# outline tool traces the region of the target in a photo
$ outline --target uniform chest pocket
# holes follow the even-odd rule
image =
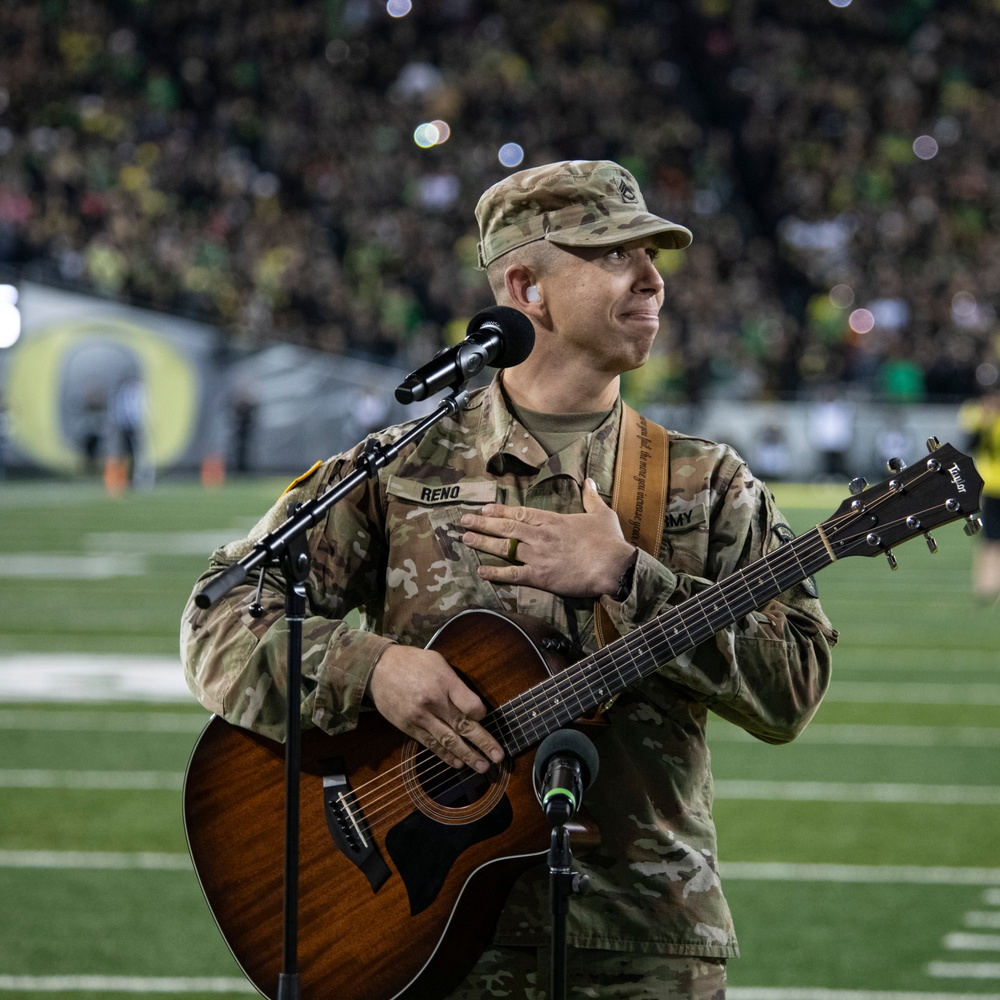
[[[387,487],[387,528],[389,553],[387,584],[390,594],[398,593],[406,598],[404,605],[410,616],[417,612],[424,621],[442,622],[448,616],[467,606],[491,607],[497,602],[491,586],[477,577],[479,561],[475,552],[460,541],[464,532],[460,522],[463,513],[474,512],[497,497],[497,484],[490,481],[465,481],[449,484],[424,480],[403,480],[391,477]]]
[[[387,486],[390,543],[393,548],[400,546],[408,548],[435,544],[454,558],[454,544],[463,531],[460,524],[461,515],[497,499],[497,485],[495,481],[483,480],[464,480],[457,483],[444,483],[434,480],[416,480],[391,477]]]

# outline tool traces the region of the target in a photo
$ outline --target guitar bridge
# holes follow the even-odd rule
[[[333,760],[324,770],[331,772],[323,775],[324,814],[329,831],[336,846],[366,877],[374,893],[390,878],[391,872],[378,851],[356,797],[344,772],[342,762]]]

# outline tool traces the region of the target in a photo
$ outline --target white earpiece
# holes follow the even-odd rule
[[[527,287],[525,294],[527,301],[532,302],[539,302],[541,297],[536,285],[531,285]]]

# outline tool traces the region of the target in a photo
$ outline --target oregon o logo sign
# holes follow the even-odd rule
[[[10,361],[7,389],[11,439],[33,461],[54,471],[73,472],[82,468],[80,432],[86,395],[101,394],[109,404],[115,389],[128,374],[137,375],[143,384],[146,406],[144,433],[148,459],[158,467],[169,466],[183,455],[191,440],[198,408],[198,377],[192,362],[152,329],[120,320],[93,317],[76,321],[61,321],[25,336]]]

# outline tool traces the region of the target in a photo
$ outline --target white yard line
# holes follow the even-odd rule
[[[917,992],[910,991],[904,992],[810,988],[728,987],[727,994],[728,1000],[1000,1000],[1000,994]]]
[[[893,803],[949,805],[1000,805],[1000,787],[871,783],[767,781],[763,780],[718,780],[714,785],[717,800],[807,801],[863,803]]]
[[[192,864],[187,854],[156,852],[136,852],[0,850],[0,868],[16,869],[127,870],[139,869],[144,870],[191,871]]]
[[[145,558],[141,555],[51,553],[25,553],[0,555],[0,578],[21,579],[96,580],[146,575],[148,569]]]
[[[761,862],[721,862],[720,867],[723,880],[860,883],[865,884],[904,884],[1000,886],[1000,868],[985,868],[855,865]]]
[[[952,978],[1000,980],[1000,963],[990,962],[957,963],[938,961],[929,964],[926,971],[929,976],[936,978]]]
[[[57,710],[0,710],[0,730],[97,732],[162,733],[190,734],[199,732],[206,724],[211,716],[207,713],[156,712],[148,711],[134,714],[130,712]]]
[[[135,790],[179,790],[183,783],[183,774],[175,772],[143,771],[90,771],[19,769],[0,770],[0,788],[39,789]]]
[[[817,988],[728,987],[727,992],[728,1000],[1000,1000],[1000,994],[967,993],[905,992],[831,989]]]
[[[182,993],[234,993],[260,995],[247,980],[240,978],[207,977],[201,978],[177,977],[99,976],[94,975],[32,976],[0,975],[0,992],[50,992],[153,993],[177,994]]]
[[[1000,935],[979,934],[955,932],[946,935],[944,939],[944,947],[949,950],[979,951],[990,952],[1000,951]]]
[[[1000,746],[1000,727],[950,727],[890,725],[835,724],[811,723],[796,742],[803,744],[896,746],[919,747],[946,746],[974,746],[993,747]],[[754,737],[734,725],[718,722],[709,726],[709,742],[743,742],[749,744],[758,744]]]
[[[252,525],[249,521],[245,526],[238,526],[230,528],[180,532],[110,532],[88,533],[83,538],[84,545],[90,553],[112,553],[116,555],[132,554],[149,555],[200,555],[205,557],[206,563],[209,555],[218,547],[232,540],[244,536]]]
[[[95,654],[90,655],[40,654],[17,654],[0,658],[0,701],[65,702],[124,701],[195,702],[186,685],[179,657],[145,657],[137,655]]]
[[[983,704],[993,705],[1000,704],[1000,685],[994,684],[967,683],[963,684],[861,681],[850,681],[841,683],[834,681],[826,695],[826,701],[861,703],[978,705]]]

